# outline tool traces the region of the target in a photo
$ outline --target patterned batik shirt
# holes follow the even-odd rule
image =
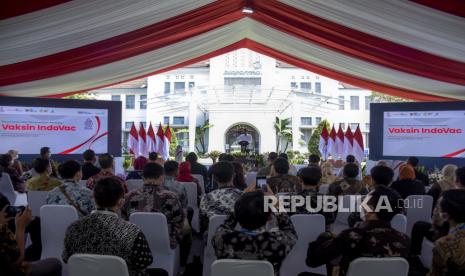
[[[46,174],[40,174],[29,179],[26,183],[26,189],[29,191],[49,191],[54,188],[60,185],[62,183],[57,179],[52,177]]]
[[[293,224],[286,213],[281,213],[276,216],[279,228],[275,230],[267,231],[263,228],[255,231],[236,230],[236,220],[233,214],[230,214],[225,222],[217,230],[211,241],[218,259],[234,259],[257,260],[264,260],[268,261],[273,265],[276,276],[280,268],[281,264],[296,242],[297,236]]]
[[[188,202],[186,189],[184,185],[177,181],[176,181],[174,177],[166,176],[165,177],[163,187],[168,190],[176,194],[178,197],[182,206],[183,209],[187,208]]]
[[[185,214],[178,198],[176,194],[165,189],[160,185],[152,185],[144,184],[144,186],[127,194],[125,198],[125,202],[122,213],[123,218],[128,219],[131,214],[135,212],[158,212],[164,214],[167,220],[168,228],[170,236],[170,242],[171,248],[175,248],[181,240],[183,236],[183,225],[184,227]]]
[[[451,230],[451,233],[437,240],[433,249],[433,256],[432,267],[429,276],[444,276],[461,275],[465,275],[465,229],[463,230]]]
[[[301,187],[297,176],[286,174],[282,174],[284,175],[279,175],[271,177],[267,179],[267,183],[270,188],[275,194],[280,193],[296,193],[301,191]]]
[[[130,274],[132,276],[146,275],[145,270],[153,261],[153,257],[145,237],[141,230],[136,225],[119,218],[115,213],[107,211],[95,211],[89,215],[75,222],[69,226],[66,232],[64,243],[63,259],[66,263],[73,254],[89,254],[110,255],[119,256],[125,260]]]
[[[62,185],[67,193],[74,203],[79,206],[81,210],[85,213],[85,215],[90,214],[95,208],[92,191],[73,181],[69,180],[65,180]],[[72,205],[61,191],[59,187],[56,187],[50,191],[47,196],[46,203],[53,205]],[[81,218],[84,214],[78,211],[78,214]]]
[[[305,202],[304,206],[296,206],[296,212],[293,214],[320,214],[324,216],[326,225],[330,225],[334,222],[335,218],[334,212],[323,212],[323,208],[320,207],[319,209],[322,209],[318,212],[311,212],[312,210],[307,209],[307,205],[313,209],[317,209],[319,207],[318,204],[318,197],[323,197],[323,195],[318,193],[316,188],[314,189],[303,189],[300,193],[296,194],[305,198]],[[321,201],[320,206],[322,206],[324,200],[320,199]]]
[[[363,183],[355,178],[345,178],[343,179],[335,182],[329,185],[328,190],[328,194],[331,195],[335,196],[346,195],[357,195],[359,194],[364,195],[368,193],[368,190],[364,187]]]
[[[118,181],[119,182],[120,182],[124,189],[125,193],[127,193],[128,192],[127,185],[124,179],[125,179],[125,177],[120,175],[116,175],[113,173],[108,171],[104,171],[102,170],[97,174],[87,179],[86,183],[86,187],[92,191],[97,181],[102,178],[107,177],[112,177]]]
[[[322,233],[315,241],[310,243],[307,254],[306,264],[311,267],[317,267],[321,265],[329,263],[336,258],[341,256],[340,267],[341,275],[345,275],[350,262],[359,257],[400,257],[407,258],[409,251],[409,240],[408,236],[391,228],[390,223],[379,220],[374,221],[366,221],[360,224],[359,227],[345,230],[335,237],[331,233],[327,232]]]
[[[242,194],[242,191],[236,188],[232,187],[222,187],[224,188],[219,188],[208,193],[203,195],[200,201],[200,214],[201,232],[202,232],[208,229],[208,223],[210,218],[214,215],[227,215],[233,212],[235,203],[239,198]]]
[[[20,257],[20,250],[16,241],[15,236],[9,229],[7,224],[0,225],[0,275],[30,275],[30,267],[28,263],[24,261],[18,264],[17,261]]]

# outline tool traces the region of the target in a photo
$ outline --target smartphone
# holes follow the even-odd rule
[[[6,210],[6,216],[9,217],[15,217],[19,214],[23,212],[25,209],[25,207],[23,206],[8,206]]]
[[[256,188],[264,191],[267,191],[267,178],[265,177],[256,177]]]

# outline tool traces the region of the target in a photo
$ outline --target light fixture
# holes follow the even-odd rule
[[[242,11],[243,13],[252,14],[254,12],[252,8],[248,7],[244,7]]]

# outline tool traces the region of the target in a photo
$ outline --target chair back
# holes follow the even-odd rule
[[[409,265],[407,261],[403,258],[396,257],[376,258],[371,258],[361,257],[363,258],[358,258],[351,262],[348,269],[347,276],[370,276],[374,275],[379,276],[408,276]]]
[[[238,275],[243,276],[274,276],[274,272],[273,267],[271,263],[267,261],[249,260],[241,260],[223,259],[214,261],[211,267],[211,276],[236,276]]]
[[[205,192],[205,185],[203,176],[199,174],[192,174],[193,177],[197,179],[201,188],[201,194],[204,194]]]
[[[46,199],[48,195],[49,191],[29,191],[27,194],[28,207],[32,210],[32,215],[35,216],[40,216],[40,208],[44,205],[46,205]]]
[[[422,221],[431,222],[431,218],[433,206],[433,197],[428,195],[412,195],[407,197],[404,201],[404,209],[406,210],[407,224],[407,235],[411,236],[411,232],[414,224],[418,221]]]
[[[331,184],[321,184],[319,187],[319,191],[317,191],[321,194],[323,194],[323,195],[328,193],[329,185]]]
[[[126,182],[128,190],[128,192],[135,190],[142,187],[143,185],[143,180],[141,179],[129,179],[131,180],[127,180]]]
[[[83,254],[74,254],[69,258],[68,263],[68,275],[71,276],[101,276],[108,275],[129,276],[129,274],[126,262],[121,257],[115,256],[105,255]]]
[[[247,172],[246,176],[245,181],[247,185],[248,186],[249,186],[255,181],[257,174],[256,172]]]
[[[311,268],[307,266],[305,261],[307,254],[308,244],[317,239],[318,236],[325,231],[325,217],[320,214],[300,214],[291,216],[291,220],[297,233],[298,240],[281,265],[280,274],[282,276],[292,276],[297,275],[302,272],[311,272],[326,275],[326,270],[324,265],[317,268]]]
[[[193,214],[192,223],[191,221],[192,226],[196,231],[200,231],[199,218],[199,210],[197,192],[197,184],[192,182],[182,182],[181,184],[186,188],[188,201],[188,206],[192,208],[193,210]]]
[[[222,224],[223,224],[227,217],[226,215],[213,215],[209,220],[207,239],[207,241],[206,246],[204,250],[203,271],[203,276],[210,276],[211,274],[210,272],[212,263],[217,259],[211,241],[218,227]]]
[[[170,239],[167,221],[165,215],[161,213],[149,212],[135,212],[130,215],[129,221],[137,225],[141,229],[145,236],[150,247],[154,261],[150,267],[157,268],[161,268],[167,271],[170,276],[176,275],[179,265],[179,250],[173,250],[170,246]]]
[[[8,200],[12,205],[15,204],[16,200],[16,193],[13,186],[11,179],[9,175],[5,173],[1,173],[0,184],[0,191]]]
[[[425,268],[431,269],[432,265],[433,253],[434,243],[424,238],[422,244],[422,246],[420,258],[421,262]]]
[[[391,223],[391,227],[396,230],[405,234],[406,234],[407,224],[407,218],[405,215],[401,214],[397,214],[392,218]]]
[[[67,205],[43,205],[40,209],[41,240],[42,242],[42,252],[41,259],[53,257],[61,260],[62,253],[64,248],[65,233],[69,225],[78,220],[78,215],[77,211],[74,207]]]
[[[339,201],[338,204],[338,210],[335,222],[331,227],[332,227],[332,232],[336,234],[338,234],[343,230],[349,228],[348,219],[351,213],[349,210],[351,203],[351,201],[356,203],[352,203],[355,207],[357,202],[356,202],[357,198],[359,198],[361,204],[361,196],[359,195],[343,195],[342,198],[342,205],[343,209],[342,211],[339,207],[341,207],[341,203]]]

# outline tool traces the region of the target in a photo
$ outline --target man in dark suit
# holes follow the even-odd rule
[[[419,171],[417,167],[419,163],[419,159],[416,157],[409,157],[407,161],[407,163],[411,165],[414,169],[415,170],[416,180],[420,181],[421,182],[426,186],[429,186],[429,179],[428,175],[424,173]]]

